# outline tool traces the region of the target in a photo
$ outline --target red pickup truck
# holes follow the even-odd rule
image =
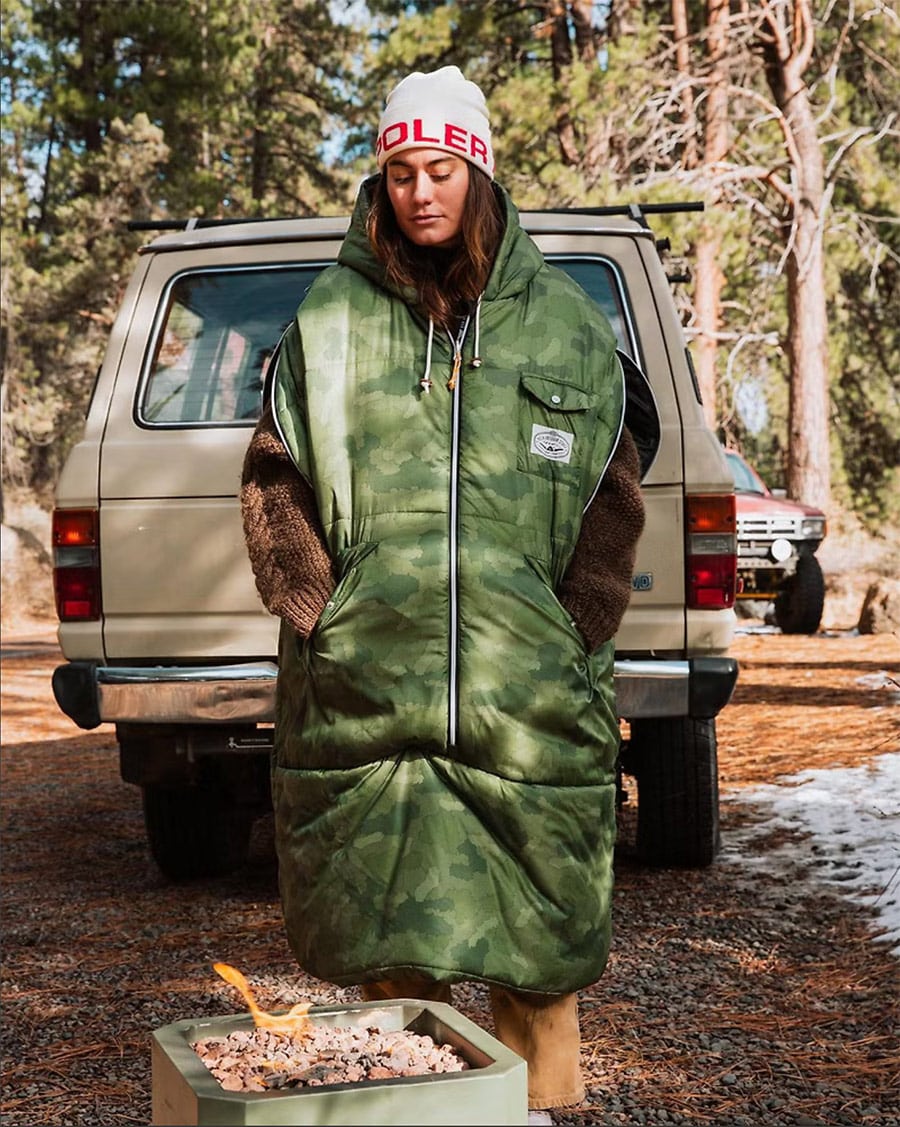
[[[770,617],[785,634],[812,634],[818,630],[824,608],[825,586],[823,573],[815,554],[827,531],[826,516],[820,509],[786,499],[771,491],[753,467],[736,451],[726,449],[726,457],[734,479],[736,500],[738,562],[738,606],[749,607],[750,602],[775,603]]]

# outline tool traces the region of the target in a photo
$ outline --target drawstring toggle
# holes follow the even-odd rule
[[[458,351],[454,357],[451,376],[448,382],[447,386],[449,390],[453,391],[456,387],[461,365],[461,357]]]

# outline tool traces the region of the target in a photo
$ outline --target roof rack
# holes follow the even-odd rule
[[[132,231],[169,231],[190,230],[239,224],[256,223],[278,221],[275,217],[256,217],[210,218],[192,217],[187,219],[133,220],[127,222],[127,230]]]
[[[538,209],[522,209],[538,214],[550,214],[561,213],[600,216],[626,216],[648,228],[645,216],[657,214],[668,214],[684,212],[699,212],[704,210],[705,204],[701,201],[685,201],[674,203],[657,203],[635,204],[592,207],[573,207]]]
[[[522,209],[537,214],[575,214],[599,216],[626,215],[647,228],[646,215],[703,211],[705,206],[702,201],[687,201],[679,203],[655,203],[592,207],[563,207],[540,209]],[[192,217],[187,219],[135,220],[129,221],[126,228],[130,231],[178,231],[250,223],[272,222],[291,217],[260,217],[210,218]]]

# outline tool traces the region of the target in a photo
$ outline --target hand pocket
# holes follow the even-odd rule
[[[309,637],[318,636],[322,630],[333,618],[346,601],[355,586],[358,564],[377,548],[377,541],[362,541],[346,549],[336,557],[335,570],[338,576],[338,581],[334,590],[325,605]]]

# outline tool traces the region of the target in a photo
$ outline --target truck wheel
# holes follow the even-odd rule
[[[234,801],[223,791],[192,786],[169,787],[160,785],[146,785],[142,787],[144,821],[151,853],[158,867],[167,878],[176,882],[221,876],[236,870],[247,860],[253,817],[245,810],[236,807]]]
[[[637,852],[639,859],[650,865],[665,866],[706,867],[712,863],[720,847],[717,754],[715,720],[686,717],[633,720],[628,754],[628,765],[638,783]]]
[[[818,630],[824,608],[825,590],[825,580],[819,563],[815,555],[800,555],[796,570],[776,599],[774,606],[775,622],[784,634],[813,634]]]

